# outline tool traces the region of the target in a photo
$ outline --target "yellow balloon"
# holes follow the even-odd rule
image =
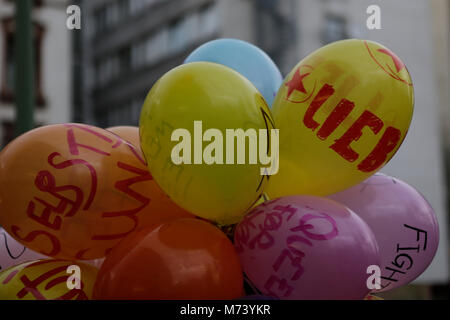
[[[273,129],[273,121],[265,100],[255,87],[244,77],[230,68],[217,64],[206,62],[195,62],[182,65],[170,71],[160,78],[150,91],[143,105],[140,120],[141,147],[144,153],[151,173],[155,180],[174,202],[190,212],[223,225],[237,223],[261,196],[268,178],[260,172],[262,168],[267,167],[250,161],[250,139],[246,139],[244,164],[238,164],[239,159],[238,139],[229,138],[227,129],[234,130],[241,129],[246,132],[250,130],[259,136],[259,129]],[[268,139],[262,152],[267,156],[271,153]]]
[[[386,164],[399,148],[408,130],[413,112],[414,96],[411,78],[404,64],[392,51],[376,42],[352,39],[332,43],[319,49],[300,61],[288,75],[279,90],[273,104],[272,113],[277,127],[280,131],[280,163],[279,172],[270,178],[266,191],[271,198],[296,194],[327,195],[343,190],[364,180],[373,174]]]
[[[219,228],[222,232],[226,234],[229,239],[233,242],[234,242],[234,234],[236,227],[239,224],[226,225],[222,225],[209,220],[204,220],[212,224]],[[265,202],[270,200],[265,192],[262,195],[255,203],[249,211],[262,204]]]
[[[266,193],[263,193],[262,195],[253,206],[252,209],[267,201],[271,200],[270,199]]]
[[[92,298],[93,287],[97,277],[98,269],[90,265],[78,262],[73,262],[61,260],[52,260],[39,260],[23,263],[5,270],[0,273],[0,300],[88,300]]]

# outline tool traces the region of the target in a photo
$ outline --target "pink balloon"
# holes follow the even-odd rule
[[[266,202],[253,209],[238,225],[235,232],[235,246],[240,258],[243,269],[250,280],[262,294],[282,299],[363,299],[370,291],[366,284],[368,279],[367,268],[372,265],[379,265],[380,258],[375,237],[365,222],[349,209],[338,203],[329,199],[311,196],[289,196]]]
[[[328,197],[347,206],[361,217],[371,228],[378,242],[381,256],[381,289],[376,291],[380,292],[390,290],[409,283],[425,271],[435,256],[439,241],[439,227],[436,217],[432,208],[425,198],[411,186],[400,180],[383,174],[376,174],[358,185]]]
[[[33,251],[25,247],[14,239],[4,230],[0,227],[0,272],[9,268],[20,264],[24,262],[42,259],[48,259],[50,258],[39,253]]]

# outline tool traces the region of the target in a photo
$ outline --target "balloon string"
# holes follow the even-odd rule
[[[24,254],[24,253],[26,249],[26,247],[24,246],[22,251],[18,256],[14,256],[10,250],[10,247],[9,249],[7,238],[5,233],[2,233],[2,234],[4,238],[4,240],[5,246],[9,256],[13,259],[17,259]]]

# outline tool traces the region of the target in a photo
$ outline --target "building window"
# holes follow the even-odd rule
[[[199,38],[199,36],[201,28],[200,24],[199,13],[195,12],[192,12],[192,13],[186,16],[184,24],[185,34],[187,44],[190,44],[196,42]]]
[[[95,77],[96,84],[99,88],[108,84],[108,83],[117,79],[121,72],[120,67],[120,63],[119,56],[116,52],[116,54],[109,55],[97,60],[94,65],[95,65]]]
[[[103,7],[94,12],[94,24],[95,34],[99,34],[107,29],[107,20],[106,15],[107,17],[106,9],[107,8]]]
[[[140,116],[144,100],[144,98],[136,98],[132,100],[131,107],[131,124],[137,126],[139,125]],[[142,97],[145,97],[147,93],[143,93],[145,94],[142,94]]]
[[[131,15],[135,15],[140,13],[142,9],[158,1],[159,0],[130,0],[130,11]]]
[[[3,65],[1,77],[0,100],[7,102],[14,102],[15,70],[15,56],[14,52],[15,24],[15,18],[8,18],[1,21],[4,42],[3,45],[3,54],[4,58],[2,62]],[[44,29],[39,23],[33,23],[34,60],[35,92],[36,98],[35,102],[37,106],[41,106],[45,105],[45,99],[42,90],[42,86],[41,82],[42,76],[41,58],[42,44],[44,33]]]
[[[99,126],[101,128],[105,128],[109,127],[108,122],[108,114],[104,110],[98,109],[96,110],[95,111],[95,115],[97,126]]]
[[[14,76],[15,72],[14,55],[14,38],[13,33],[8,32],[5,37],[5,59],[5,68],[4,83],[2,87],[2,96],[8,96],[4,99],[8,99],[12,100],[12,95],[14,90],[15,82]]]
[[[172,21],[169,25],[169,47],[168,49],[170,53],[175,53],[184,49],[197,41],[203,36],[200,32],[209,33],[211,30],[211,23],[207,21],[211,18],[211,7],[199,12],[192,12],[187,14]]]
[[[146,40],[145,59],[147,64],[152,64],[156,62],[163,57],[168,53],[169,45],[169,32],[167,28],[162,28],[153,34]]]
[[[218,30],[219,24],[218,9],[216,3],[211,3],[201,8],[199,14],[199,26],[201,26],[199,30],[199,37],[204,38],[213,36]]]
[[[124,47],[124,48],[120,50],[118,54],[119,62],[119,74],[122,75],[126,74],[130,71],[132,66],[131,55],[131,47]]]
[[[113,4],[107,6],[105,10],[105,23],[107,28],[114,26],[119,23],[120,19],[121,11],[120,13],[121,8],[115,3],[111,3]]]
[[[116,104],[108,106],[107,108],[103,108],[95,110],[96,121],[99,126],[104,128],[108,127],[124,125],[132,125],[137,126],[139,121],[140,111],[144,99],[134,98],[132,99],[128,99]]]
[[[123,20],[127,18],[130,14],[131,9],[130,4],[130,0],[119,0],[118,5],[118,10],[120,14],[120,19],[118,20]]]
[[[10,142],[14,139],[15,135],[15,130],[13,122],[8,121],[4,121],[3,123],[2,121],[2,137],[1,146],[4,147]]]
[[[94,34],[98,35],[115,26],[119,23],[125,14],[121,11],[124,10],[124,5],[122,0],[120,3],[116,2],[111,3],[101,7],[94,12]]]
[[[145,53],[146,45],[145,41],[138,41],[133,44],[131,48],[131,65],[133,69],[137,69],[145,65]]]
[[[323,43],[325,44],[344,39],[348,38],[347,31],[347,26],[346,19],[342,16],[331,14],[327,14],[325,20],[324,28],[322,39]]]
[[[186,35],[183,26],[184,28],[184,18],[182,17],[174,20],[170,23],[169,28],[169,49],[170,53],[174,53],[180,51],[185,45],[186,38],[185,35]]]

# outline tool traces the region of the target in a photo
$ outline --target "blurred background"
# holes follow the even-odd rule
[[[410,130],[399,152],[381,172],[395,176],[416,187],[429,201],[435,210],[440,223],[440,244],[436,257],[426,272],[411,285],[379,295],[387,299],[448,299],[450,295],[449,278],[449,252],[448,225],[450,166],[450,48],[450,0],[189,0],[22,0],[22,16],[16,9],[19,0],[0,0],[0,149],[17,135],[33,127],[52,123],[79,122],[105,127],[120,125],[137,125],[144,98],[155,81],[172,68],[182,63],[189,53],[202,43],[217,38],[238,38],[257,45],[269,54],[285,75],[305,56],[325,44],[347,38],[362,38],[377,41],[391,49],[402,58],[412,75],[415,91],[415,111]],[[366,23],[371,15],[366,9],[371,5],[379,5],[381,28],[370,30]],[[72,5],[79,7],[80,28],[69,28],[68,22],[77,12]],[[23,37],[31,39],[32,47],[23,44]],[[33,62],[28,65],[22,61]]]

